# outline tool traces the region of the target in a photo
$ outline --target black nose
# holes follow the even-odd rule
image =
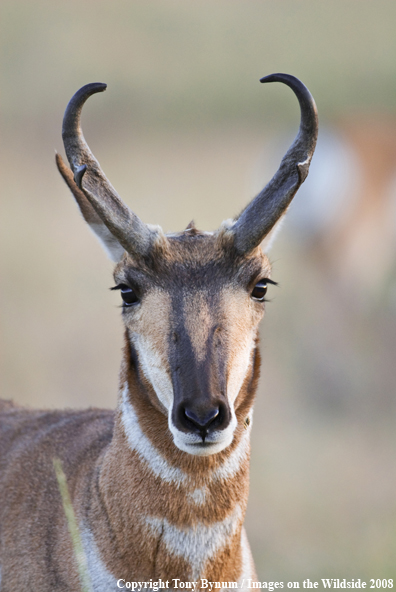
[[[218,407],[213,409],[207,413],[204,417],[200,417],[193,412],[193,411],[186,408],[184,412],[187,418],[191,421],[200,429],[209,427],[209,426],[218,415],[220,411]]]
[[[192,430],[199,433],[204,441],[209,432],[208,430],[220,427],[224,419],[225,414],[222,409],[222,405],[203,410],[201,413],[188,407],[184,407],[181,411],[180,418],[186,429]]]

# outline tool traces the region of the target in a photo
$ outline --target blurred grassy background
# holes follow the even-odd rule
[[[298,108],[291,92],[282,85],[260,86],[258,78],[277,70],[295,74],[307,84],[317,101],[322,127],[348,151],[346,170],[329,172],[325,138],[322,158],[314,159],[309,180],[296,199],[294,213],[302,212],[303,222],[287,224],[273,250],[274,278],[281,284],[273,293],[262,328],[263,365],[254,426],[251,490],[247,526],[260,578],[277,580],[330,577],[392,578],[396,556],[395,436],[396,270],[394,253],[396,229],[395,156],[382,139],[385,132],[396,138],[396,4],[389,0],[335,0],[321,3],[316,0],[139,1],[2,0],[0,7],[1,81],[1,142],[2,186],[0,225],[1,257],[1,366],[2,396],[30,406],[115,406],[122,333],[117,294],[110,293],[112,267],[85,226],[54,167],[54,149],[62,150],[61,123],[66,102],[81,85],[94,81],[108,82],[107,92],[90,100],[82,116],[85,135],[107,174],[125,201],[147,222],[160,224],[167,230],[180,230],[194,217],[199,228],[214,229],[224,219],[236,214],[275,170],[284,146],[297,129]],[[328,204],[338,204],[331,217],[324,213],[314,229],[306,224],[309,190],[317,200],[329,193]],[[348,175],[352,168],[358,172],[351,191],[343,195]],[[386,156],[390,161],[386,176],[380,166]],[[365,122],[373,121],[377,136]]]

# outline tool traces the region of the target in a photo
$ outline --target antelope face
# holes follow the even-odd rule
[[[207,455],[219,452],[231,443],[236,425],[236,411],[242,402],[240,394],[253,366],[258,324],[264,313],[264,296],[270,273],[269,261],[258,246],[264,241],[268,243],[276,225],[286,211],[297,190],[306,177],[316,143],[318,127],[315,103],[307,88],[295,77],[284,74],[276,74],[263,78],[261,82],[279,81],[289,86],[297,97],[301,110],[300,130],[292,146],[286,154],[272,180],[235,220],[222,226],[215,234],[200,233],[191,225],[183,233],[165,236],[160,229],[145,224],[123,203],[107,179],[84,139],[80,124],[81,110],[88,96],[105,90],[106,84],[94,83],[84,86],[73,96],[65,111],[62,134],[71,170],[57,154],[58,168],[77,201],[84,218],[101,241],[112,259],[118,263],[115,272],[116,285],[123,299],[123,315],[130,346],[137,361],[139,379],[146,382],[146,388],[152,404],[167,415],[169,427],[177,448],[192,454]]]
[[[223,245],[222,235],[207,235],[190,228],[176,237],[163,237],[162,247],[157,249],[154,268],[127,255],[116,268],[115,279],[123,300],[123,317],[129,341],[137,357],[139,369],[150,386],[151,402],[167,414],[169,427],[176,446],[186,452],[198,455],[209,455],[220,451],[230,444],[237,424],[235,406],[241,403],[238,395],[246,378],[251,373],[259,320],[263,317],[266,286],[270,281],[270,266],[267,257],[258,249],[248,257],[238,257],[233,249]]]

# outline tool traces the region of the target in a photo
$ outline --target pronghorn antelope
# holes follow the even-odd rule
[[[253,404],[259,374],[258,325],[263,316],[271,269],[265,250],[276,226],[308,172],[317,137],[317,115],[314,100],[305,86],[294,76],[273,73],[260,82],[281,82],[293,89],[302,110],[299,132],[271,181],[236,219],[224,222],[215,233],[201,232],[191,223],[183,232],[165,235],[159,227],[146,225],[123,203],[104,174],[81,134],[80,119],[83,104],[92,94],[106,90],[106,84],[94,83],[82,87],[68,103],[63,122],[63,140],[71,171],[57,154],[56,161],[60,172],[75,197],[85,219],[115,263],[114,283],[122,298],[125,339],[117,410],[55,411],[30,411],[3,401],[1,418],[0,557],[2,590],[68,591],[80,589],[76,564],[52,464],[54,458],[61,459],[79,525],[93,590],[103,592],[120,589],[128,582],[167,581],[169,588],[176,588],[176,578],[202,585],[201,578],[230,587],[247,588],[247,578],[255,579],[255,571],[243,524],[248,495],[250,438]]]

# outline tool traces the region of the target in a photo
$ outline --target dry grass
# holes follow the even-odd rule
[[[62,501],[63,507],[67,522],[69,531],[71,538],[81,584],[81,592],[92,592],[92,588],[89,576],[88,566],[77,521],[72,504],[65,474],[63,470],[61,461],[56,458],[53,461],[54,468]]]

